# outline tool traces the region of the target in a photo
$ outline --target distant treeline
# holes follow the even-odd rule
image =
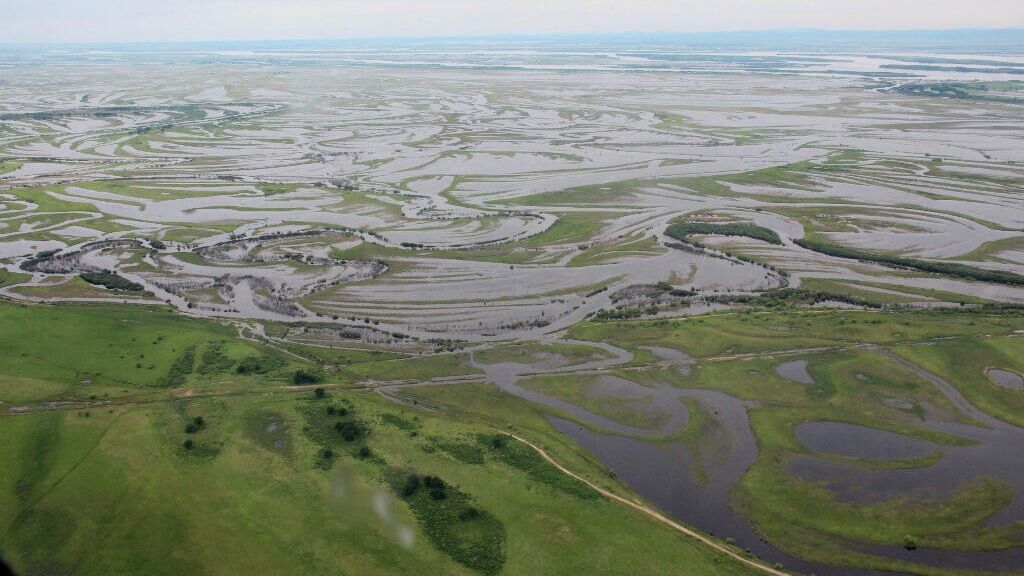
[[[892,69],[922,71],[935,71],[965,73],[987,73],[1008,74],[1013,75],[1024,74],[1024,68],[1013,66],[991,67],[978,67],[957,65],[955,66],[928,64],[882,64],[879,68],[886,69]]]
[[[779,307],[788,307],[796,305],[805,306],[812,306],[819,303],[838,302],[868,308],[880,308],[881,304],[847,294],[842,294],[833,292],[808,290],[799,288],[783,288],[755,294],[713,294],[704,296],[704,300],[709,303],[730,304],[742,304],[754,306],[774,308]]]
[[[865,251],[825,241],[805,238],[794,240],[795,244],[809,250],[831,256],[865,261],[945,275],[988,282],[1019,286],[1024,286],[1024,275],[1006,271],[984,269],[964,264],[940,261],[932,261],[887,254]]]
[[[933,83],[908,83],[897,86],[893,89],[897,93],[914,96],[924,96],[952,98],[1015,104],[1024,104],[1024,98],[1004,93],[997,93],[989,92],[988,87],[985,83],[975,82],[935,82]]]
[[[679,241],[694,244],[688,237],[694,235],[711,235],[742,236],[767,242],[776,245],[781,245],[782,241],[777,233],[770,229],[748,222],[714,224],[703,222],[681,222],[670,225],[666,230],[667,235]]]

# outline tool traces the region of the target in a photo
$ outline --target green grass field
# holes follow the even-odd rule
[[[506,430],[530,439],[589,482],[629,499],[637,496],[598,460],[553,428],[545,417],[554,413],[480,381],[407,388],[401,399],[427,409],[399,405],[362,387],[369,381],[411,380],[477,374],[465,352],[416,356],[241,340],[231,324],[183,317],[164,308],[111,305],[0,305],[0,401],[3,444],[0,448],[0,549],[19,573],[134,574],[237,573],[241,571],[376,574],[554,574],[575,573],[742,574],[737,562],[597,493],[560,472],[526,446],[495,433]],[[860,553],[856,545],[898,545],[910,536],[922,547],[996,551],[1021,544],[1018,529],[985,527],[984,520],[1012,499],[1011,487],[993,477],[962,485],[946,497],[919,495],[860,504],[838,499],[826,488],[791,474],[790,463],[811,453],[793,435],[800,422],[831,421],[874,427],[946,446],[969,446],[969,440],[922,426],[924,417],[964,421],[934,386],[865,344],[881,345],[956,384],[972,402],[997,416],[1016,423],[1024,401],[1018,391],[996,387],[983,373],[988,367],[1022,371],[1019,334],[1024,318],[1013,310],[947,310],[896,312],[789,310],[722,313],[684,319],[583,323],[569,331],[572,338],[605,341],[639,351],[635,360],[612,373],[635,382],[717,390],[749,402],[750,421],[761,454],[731,494],[732,502],[771,544],[808,560],[927,575],[955,573]],[[665,416],[643,401],[596,396],[589,391],[600,376],[564,374],[529,378],[520,384],[579,405],[629,426],[656,428]],[[560,369],[610,357],[602,349],[556,341],[500,344],[473,353],[480,363],[516,362]],[[708,482],[707,467],[730,448],[729,435],[701,403],[686,398],[690,425],[649,442],[680,441],[700,456],[690,467],[700,482]],[[901,461],[827,456],[838,464],[877,469],[923,468],[935,464],[940,453]],[[699,359],[686,376],[639,346],[673,346]],[[795,383],[774,372],[781,362],[805,358],[814,385]],[[323,384],[291,385],[299,369],[315,373]]]
[[[369,392],[347,392],[329,385],[323,397],[289,385],[288,377],[300,364],[256,343],[238,340],[230,326],[180,317],[165,310],[93,305],[27,306],[0,303],[2,406],[29,405],[30,413],[0,416],[0,550],[18,573],[135,574],[339,573],[346,574],[537,574],[573,573],[744,574],[748,569],[639,514],[599,497],[583,485],[565,489],[567,478],[522,445],[491,447],[494,428],[482,420],[407,410]],[[444,478],[448,493],[440,505],[427,492],[406,498],[392,481],[412,474]],[[404,376],[409,359],[353,364],[376,378]],[[248,358],[275,358],[268,373],[237,373]],[[420,358],[425,370],[448,373],[453,365],[438,361],[452,355]],[[352,422],[361,431],[349,441],[334,423]],[[62,409],[37,411],[53,400],[82,402]],[[591,459],[576,459],[590,476],[602,473]],[[571,443],[559,437],[559,452],[572,453]],[[548,426],[545,438],[557,438]]]

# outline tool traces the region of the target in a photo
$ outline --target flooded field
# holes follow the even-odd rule
[[[291,361],[312,349],[341,359],[315,361],[343,385],[379,392],[389,400],[444,414],[445,403],[408,403],[410,390],[491,385],[497,395],[470,408],[522,401],[546,428],[608,471],[608,479],[682,522],[785,569],[821,575],[1024,571],[1024,428],[1019,317],[1009,306],[1024,304],[1024,58],[1018,55],[722,53],[620,47],[610,51],[296,50],[0,55],[0,296],[20,302],[112,302],[221,320],[248,340],[271,343]],[[247,435],[267,452],[290,458],[299,445],[288,416],[261,411],[244,424]],[[988,316],[938,329],[928,320],[962,313]],[[758,306],[775,310],[780,317],[749,317]],[[809,316],[783,317],[790,307]]]
[[[90,270],[112,270],[145,288],[147,302],[168,302],[192,314],[280,320],[372,322],[382,329],[418,337],[488,340],[538,336],[559,330],[605,308],[659,306],[661,315],[701,309],[702,300],[826,282],[839,293],[931,306],[970,301],[1023,302],[1020,181],[1024,176],[1019,109],[1009,102],[912,95],[881,88],[882,71],[900,66],[900,56],[811,59],[742,55],[668,57],[624,50],[614,64],[603,57],[549,53],[550,70],[523,52],[515,70],[487,70],[489,55],[434,53],[396,69],[380,58],[337,52],[267,53],[277,64],[260,68],[242,53],[184,54],[154,62],[145,53],[71,58],[71,68],[55,56],[7,60],[0,102],[0,155],[7,170],[0,176],[0,266],[30,276],[1,288],[9,298],[59,300],[77,292],[58,281]],[[777,246],[743,237],[706,236],[698,250],[681,250],[664,232],[667,223],[689,218],[756,223],[780,235]],[[990,283],[958,268],[950,274],[902,271],[794,243],[806,240],[1007,274]],[[692,293],[684,298],[652,297],[617,298],[624,289],[660,283]],[[942,70],[906,71],[914,81],[938,81]],[[724,62],[737,63],[745,73],[711,74]],[[620,65],[645,60],[660,64],[639,72]],[[140,244],[112,250],[103,242],[138,239]],[[124,294],[82,294],[76,297],[123,299]],[[974,74],[994,83],[1003,79],[982,70]],[[1007,55],[998,70],[1021,65]],[[766,81],[769,74],[789,74],[784,82]]]

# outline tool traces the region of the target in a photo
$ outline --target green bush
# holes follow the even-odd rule
[[[500,573],[505,561],[505,546],[506,532],[503,524],[491,514],[473,505],[471,496],[435,476],[426,476],[421,479],[415,474],[410,474],[400,485],[397,493],[407,503],[433,544],[441,551],[460,564],[488,576]]]
[[[278,358],[271,356],[251,356],[242,360],[236,368],[236,373],[241,374],[266,374],[285,365],[285,362]]]

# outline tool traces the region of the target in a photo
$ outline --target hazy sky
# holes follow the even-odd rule
[[[655,31],[668,32],[793,28],[878,29],[989,27],[1024,27],[1024,0],[412,0],[0,0],[0,42],[75,42],[256,39],[513,34],[535,34],[567,32]]]

